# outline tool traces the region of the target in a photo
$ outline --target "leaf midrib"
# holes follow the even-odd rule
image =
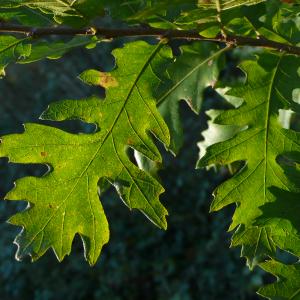
[[[269,91],[268,92],[268,99],[266,109],[265,130],[265,136],[264,140],[265,144],[264,151],[264,157],[265,161],[264,168],[264,202],[266,202],[267,183],[267,179],[268,159],[268,154],[269,148],[268,150],[269,142],[268,143],[269,136],[270,124],[270,120],[271,108],[270,110],[271,105],[271,101],[275,80],[283,55],[281,55],[278,61],[271,78]]]
[[[184,77],[173,85],[172,88],[167,91],[164,95],[159,98],[157,102],[157,106],[160,106],[167,98],[173,91],[177,89],[179,85],[180,85],[189,77],[195,72],[202,66],[217,56],[230,49],[230,47],[226,47],[218,51],[211,56],[201,62],[184,76]]]
[[[300,294],[300,287],[296,292],[291,295],[291,298],[290,296],[288,300],[296,299],[294,298]]]
[[[147,68],[151,61],[155,56],[158,51],[160,50],[163,45],[161,42],[154,50],[149,57],[143,66],[140,72],[132,85],[131,89],[130,89],[120,110],[118,114],[112,124],[109,130],[104,137],[103,140],[101,138],[101,144],[98,148],[90,161],[80,176],[82,176],[89,167],[105,143],[108,138],[111,134],[120,117],[122,114],[131,95],[139,80]]]
[[[82,41],[78,42],[75,44],[67,44],[62,42],[62,45],[59,45],[61,46],[54,49],[52,48],[48,48],[50,49],[47,53],[46,59],[47,58],[51,57],[51,56],[56,54],[58,53],[57,52],[66,50],[71,49],[77,47],[84,46],[90,43],[92,41],[88,40],[86,41]],[[35,62],[31,60],[29,55],[24,61],[20,61],[21,65],[22,64],[30,63]],[[34,60],[39,60],[44,57],[43,53],[41,56],[37,55],[37,57],[33,57]],[[61,56],[61,54],[59,54],[57,55]]]
[[[110,129],[105,136],[101,144],[97,149],[95,153],[92,157],[90,161],[79,176],[76,181],[70,192],[68,193],[66,197],[55,209],[52,214],[41,229],[37,232],[27,244],[23,247],[23,251],[25,251],[32,243],[40,233],[44,231],[44,230],[52,220],[56,213],[69,198],[75,189],[79,182],[90,166],[106,141],[112,132],[113,129],[120,117],[122,113],[125,108],[128,101],[137,83],[141,77],[148,66],[148,65],[155,56],[158,51],[160,50],[163,45],[164,44],[160,43],[158,45],[151,54],[143,66],[132,86],[127,95],[123,105],[121,108]]]
[[[0,53],[2,53],[10,49],[11,48],[15,47],[20,44],[24,41],[30,39],[28,38],[25,38],[18,40],[12,44],[11,44],[8,46],[2,49],[1,49]]]

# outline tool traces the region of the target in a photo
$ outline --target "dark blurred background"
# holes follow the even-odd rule
[[[259,299],[254,292],[263,280],[260,270],[249,271],[239,253],[239,249],[229,249],[230,235],[226,231],[230,223],[233,207],[214,214],[208,214],[213,189],[228,176],[225,169],[221,172],[198,170],[194,169],[198,154],[196,143],[201,139],[201,132],[206,126],[205,115],[196,116],[183,103],[181,107],[185,131],[185,145],[176,159],[164,152],[165,168],[159,173],[166,190],[161,199],[169,212],[169,226],[166,232],[157,229],[139,212],[130,212],[122,203],[113,189],[107,191],[102,199],[110,223],[111,235],[110,243],[104,248],[100,259],[96,266],[91,268],[84,260],[80,238],[75,238],[72,255],[59,264],[51,250],[36,263],[31,263],[29,258],[19,262],[14,259],[16,247],[12,242],[19,229],[4,222],[16,211],[24,208],[27,204],[5,201],[0,202],[1,233],[0,244],[0,299],[5,300],[54,300],[105,299],[109,300],[130,299],[158,300],[223,299]],[[83,85],[75,76],[89,68],[99,68],[109,71],[113,65],[113,59],[109,52],[113,47],[120,46],[120,41],[112,44],[102,44],[92,50],[76,50],[57,61],[48,60],[28,65],[15,65],[8,68],[6,77],[0,81],[0,135],[23,131],[22,123],[33,121],[37,122],[38,117],[51,101],[64,99],[80,98],[94,94],[103,95],[103,91]],[[41,176],[46,169],[41,166],[25,166],[8,164],[7,159],[0,159],[0,199],[13,187],[13,180],[28,175]],[[68,122],[60,126],[72,132],[86,132],[90,128],[79,122]],[[209,108],[215,97],[213,93],[208,91],[205,108]]]

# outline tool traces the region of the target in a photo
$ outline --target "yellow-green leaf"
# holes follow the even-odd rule
[[[9,222],[25,228],[16,240],[19,247],[17,257],[21,258],[28,253],[36,260],[51,247],[60,261],[70,253],[75,234],[79,234],[83,240],[86,258],[91,265],[96,262],[102,247],[109,240],[109,227],[98,194],[98,181],[105,178],[115,187],[123,201],[131,209],[140,209],[157,227],[167,228],[166,216],[167,212],[158,199],[163,190],[162,186],[151,176],[132,163],[127,153],[128,148],[133,148],[152,160],[160,162],[161,156],[153,140],[153,135],[168,146],[170,140],[168,129],[156,108],[155,101],[151,95],[151,89],[158,79],[154,76],[151,65],[158,58],[157,54],[163,45],[152,46],[142,42],[135,42],[113,52],[116,58],[116,69],[109,74],[119,85],[110,86],[106,92],[106,99],[102,100],[96,97],[80,100],[67,100],[51,104],[47,111],[43,114],[41,118],[59,121],[70,119],[80,119],[86,122],[97,124],[98,130],[92,134],[71,134],[52,127],[35,124],[26,124],[24,133],[4,136],[0,148],[0,157],[7,156],[11,162],[24,163],[36,163],[49,165],[49,172],[40,178],[28,177],[18,180],[15,187],[5,198],[13,200],[27,200],[30,204],[26,210],[17,214],[11,218]]]

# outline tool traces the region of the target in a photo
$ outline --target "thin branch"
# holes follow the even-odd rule
[[[40,37],[53,35],[68,36],[86,35],[87,36],[101,36],[105,38],[136,37],[138,36],[143,37],[152,37],[172,39],[180,39],[205,41],[220,42],[235,46],[252,46],[256,47],[267,48],[300,56],[300,47],[272,41],[262,37],[255,38],[231,35],[225,35],[220,34],[213,38],[209,38],[202,36],[195,30],[158,29],[150,27],[134,27],[117,29],[113,28],[93,27],[78,29],[63,27],[34,27],[5,23],[0,23],[0,33],[13,33],[22,34],[36,38]]]

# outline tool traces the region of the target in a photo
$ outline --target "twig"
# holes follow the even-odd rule
[[[235,46],[250,46],[267,48],[300,56],[300,47],[273,41],[261,37],[255,38],[231,35],[226,35],[220,34],[213,38],[209,38],[202,36],[195,30],[158,29],[150,27],[133,27],[117,29],[113,28],[91,27],[81,29],[77,29],[65,27],[34,27],[5,23],[0,23],[0,33],[11,33],[22,34],[36,38],[53,35],[66,36],[75,36],[79,35],[94,36],[101,36],[105,38],[136,37],[138,36],[143,37],[152,37],[174,39],[196,40],[203,41],[221,42]]]

